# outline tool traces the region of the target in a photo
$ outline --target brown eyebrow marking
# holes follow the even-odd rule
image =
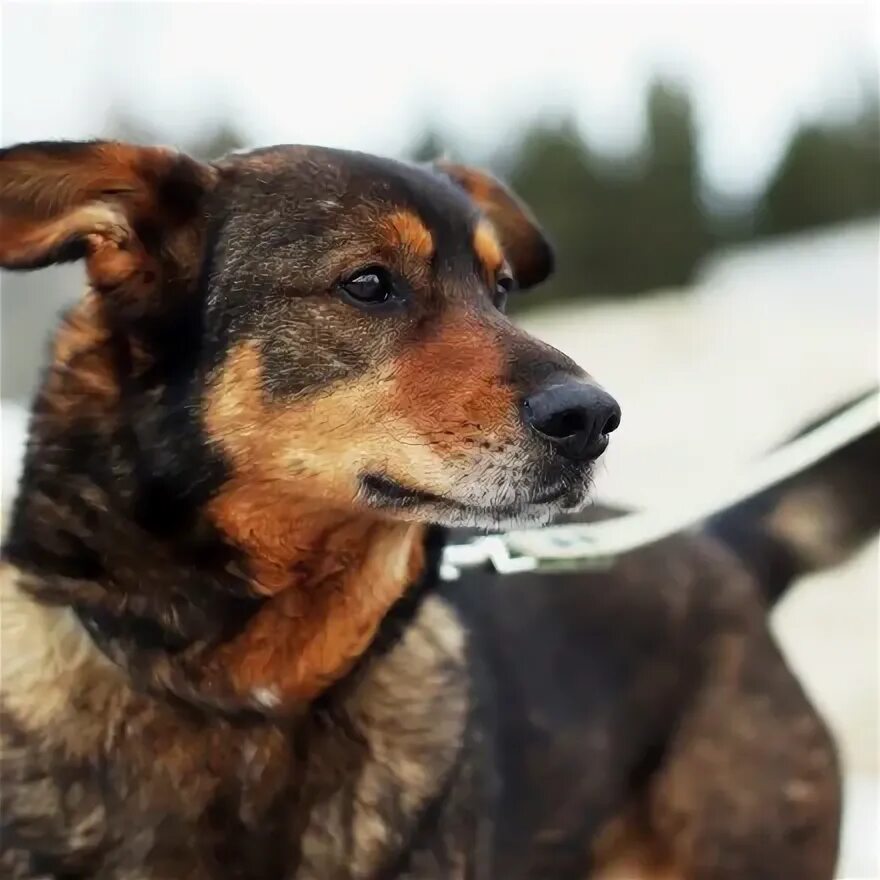
[[[479,221],[473,235],[473,247],[479,259],[493,277],[504,263],[504,255],[494,229],[488,221],[484,219]]]
[[[396,245],[407,248],[426,260],[430,260],[434,253],[434,245],[433,236],[418,216],[411,212],[400,210],[384,218],[383,225]]]

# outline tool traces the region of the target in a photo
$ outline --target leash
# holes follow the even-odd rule
[[[649,545],[695,525],[723,510],[784,482],[880,425],[880,394],[879,390],[852,405],[833,418],[770,453],[737,479],[716,489],[709,497],[697,497],[675,508],[633,513],[595,523],[565,524],[480,537],[463,543],[446,545],[443,554],[439,576],[444,580],[457,580],[463,569],[489,567],[501,575],[532,571],[583,570],[608,567],[618,556]]]

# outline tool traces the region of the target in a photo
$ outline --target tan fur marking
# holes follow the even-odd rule
[[[207,395],[205,419],[209,434],[235,462],[237,484],[253,486],[263,492],[271,488],[292,503],[315,502],[309,510],[330,509],[351,511],[359,488],[357,478],[365,468],[381,467],[386,461],[405,468],[408,473],[438,473],[442,463],[402,418],[391,410],[395,365],[390,363],[384,373],[372,373],[322,389],[320,394],[302,401],[269,403],[263,399],[261,360],[256,347],[246,342],[229,354],[222,372]]]
[[[473,234],[473,246],[476,253],[490,278],[494,278],[503,264],[504,258],[503,251],[495,231],[491,224],[485,220],[480,220]]]
[[[464,315],[452,315],[438,330],[432,339],[426,340],[403,354],[396,363],[397,382],[394,409],[402,413],[422,437],[444,454],[468,454],[468,445],[478,438],[515,436],[519,429],[515,416],[516,409],[513,391],[504,376],[506,358],[495,337],[486,327]]]
[[[261,356],[253,345],[244,344],[232,352],[208,395],[205,417],[208,432],[236,463],[236,482],[275,491],[300,506],[306,501],[314,502],[314,509],[352,510],[359,487],[358,476],[365,471],[381,472],[429,491],[445,492],[451,479],[460,477],[459,465],[449,459],[473,455],[473,442],[489,433],[505,440],[520,431],[512,391],[504,378],[505,357],[489,331],[464,316],[452,316],[432,338],[411,346],[394,360],[361,377],[322,389],[320,394],[302,401],[263,401]]]
[[[0,263],[13,266],[38,261],[41,257],[69,240],[94,236],[92,247],[96,251],[102,242],[109,241],[118,246],[129,240],[131,232],[127,219],[121,211],[111,205],[97,202],[80,206],[69,211],[60,217],[49,221],[4,213],[0,214]]]
[[[393,240],[393,245],[410,250],[426,261],[432,258],[434,251],[434,244],[432,234],[425,226],[419,217],[408,211],[398,211],[385,218],[382,224]]]
[[[347,672],[368,645],[391,604],[418,575],[422,565],[422,527],[411,524],[390,524],[363,516],[350,521],[342,520],[323,541],[308,547],[299,559],[292,559],[286,584],[272,583],[273,590],[283,586],[236,639],[220,648],[209,661],[226,671],[238,696],[250,696],[265,705],[276,700],[280,704],[312,699]],[[305,544],[310,536],[301,534],[300,539]]]
[[[465,475],[461,463],[477,459],[480,444],[489,438],[498,444],[516,440],[521,430],[513,392],[505,378],[506,357],[490,330],[464,315],[453,315],[429,338],[407,347],[397,358],[359,377],[322,388],[320,394],[301,400],[264,401],[260,355],[255,346],[246,342],[230,353],[206,398],[205,423],[209,434],[235,464],[234,485],[251,487],[256,497],[274,496],[288,506],[291,517],[322,510],[351,511],[356,508],[361,476],[364,472],[381,473],[429,492],[444,493]],[[281,538],[264,540],[259,555],[270,558],[274,555],[265,544],[278,543],[281,558],[287,558]],[[265,530],[251,529],[248,534],[272,535],[272,525]]]
[[[619,816],[606,824],[599,832],[592,847],[595,864],[594,870],[588,875],[590,880],[683,880],[684,874],[673,866],[671,859],[665,852],[661,842],[651,833],[644,818],[640,818],[633,812]]]
[[[70,754],[89,754],[101,733],[104,709],[125,686],[122,674],[96,647],[72,609],[39,604],[22,588],[21,575],[11,566],[4,564],[0,566],[0,692],[4,708],[12,713],[21,724],[31,729],[48,731],[53,730],[66,737],[65,744]],[[87,706],[94,710],[91,714],[80,712],[75,725],[70,723],[71,716]]]

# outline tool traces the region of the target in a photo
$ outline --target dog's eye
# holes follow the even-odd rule
[[[493,300],[495,307],[500,311],[504,312],[506,309],[508,294],[512,292],[516,289],[516,283],[513,277],[507,274],[500,274],[496,280],[496,288]]]
[[[359,271],[354,275],[341,281],[339,286],[345,299],[352,304],[362,308],[370,308],[389,304],[398,298],[394,280],[387,270],[379,266],[374,266]]]

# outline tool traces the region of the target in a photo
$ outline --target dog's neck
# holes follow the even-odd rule
[[[167,691],[195,703],[227,709],[285,713],[307,704],[350,669],[369,645],[388,609],[423,572],[424,527],[392,521],[366,511],[335,509],[258,487],[240,485],[198,471],[168,475],[159,461],[142,459],[152,451],[161,423],[132,424],[133,417],[148,408],[138,399],[121,406],[121,387],[109,337],[87,305],[73,314],[56,342],[56,356],[36,404],[25,471],[3,555],[21,569],[35,598],[74,607],[100,647],[145,687]],[[196,485],[196,498],[173,489]]]
[[[226,492],[217,508],[223,530],[213,552],[206,543],[189,559],[179,557],[177,549],[146,533],[119,510],[106,510],[115,520],[112,537],[76,530],[77,553],[57,559],[31,544],[29,553],[12,552],[13,561],[28,573],[27,583],[37,598],[73,605],[100,648],[130,672],[139,686],[168,691],[192,703],[234,711],[250,709],[267,714],[286,715],[301,709],[345,675],[365,652],[392,605],[420,578],[424,567],[424,527],[339,511],[317,510],[311,504],[279,503]],[[82,552],[100,554],[101,573],[65,574],[79,564]],[[117,542],[113,553],[99,553],[108,540]],[[61,532],[54,537],[62,542],[75,535]]]
[[[345,674],[365,651],[389,609],[423,573],[425,533],[422,525],[397,522],[348,510],[334,510],[313,502],[292,500],[286,493],[274,495],[270,489],[231,485],[209,505],[209,515],[225,537],[243,551],[247,578],[251,591],[267,599],[245,628],[213,651],[203,668],[207,675],[216,677],[238,700],[265,708],[305,705]]]

